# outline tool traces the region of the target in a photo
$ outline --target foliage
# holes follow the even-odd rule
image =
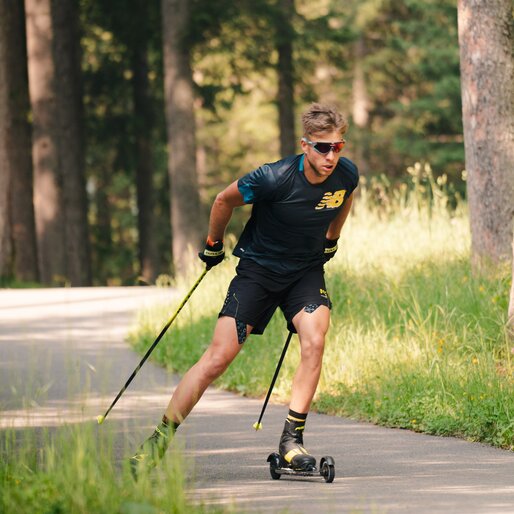
[[[148,74],[153,102],[155,123],[152,133],[156,200],[154,210],[161,230],[154,235],[165,263],[169,266],[170,231],[167,166],[162,85],[162,47],[159,30],[153,30],[159,19],[159,2],[142,3],[135,0],[128,2],[96,2],[92,0],[82,0],[82,36],[84,98],[86,121],[88,190],[90,199],[90,221],[96,284],[134,284],[138,275],[137,252],[138,243],[135,174],[135,125],[138,121],[133,114],[133,67],[132,57],[135,45],[146,45],[149,64]]]
[[[25,433],[9,430],[0,432],[0,512],[66,513],[153,513],[164,512],[178,514],[207,512],[204,508],[191,505],[186,498],[184,486],[184,463],[181,459],[179,451],[168,452],[158,473],[140,477],[136,483],[132,478],[126,462],[113,464],[114,457],[112,433],[98,437],[90,425],[68,425],[51,432],[35,432]],[[37,437],[37,447],[42,449],[35,451]]]
[[[495,277],[473,278],[469,263],[469,238],[466,206],[460,202],[453,209],[444,182],[432,181],[428,166],[417,165],[410,171],[411,182],[403,190],[382,184],[385,200],[377,204],[368,185],[363,186],[359,202],[343,231],[341,249],[327,267],[327,286],[334,304],[316,410],[434,434],[453,435],[512,449],[514,398],[512,351],[504,332],[509,275],[506,269]],[[217,314],[233,271],[234,260],[230,259],[211,272],[154,354],[154,358],[171,369],[185,373],[208,345]],[[279,357],[286,333],[283,317],[277,312],[263,336],[250,337],[240,354],[217,383],[226,389],[253,396],[265,394]],[[152,341],[170,309],[145,312],[131,340],[142,353]],[[274,398],[287,401],[292,377],[299,358],[299,349],[294,338],[275,388]],[[257,361],[260,373],[249,373]]]
[[[38,288],[43,286],[39,283],[33,282],[22,281],[18,280],[4,277],[0,277],[0,288],[13,288],[17,289],[28,288]]]
[[[356,61],[354,42],[362,37],[366,50],[362,61],[369,100],[369,123],[364,128],[351,124],[346,154],[362,167],[371,180],[397,180],[412,161],[431,162],[435,180],[445,172],[462,195],[464,187],[459,180],[463,165],[456,9],[454,2],[372,0],[347,2],[295,0],[296,16],[291,20],[297,114],[312,100],[336,101],[349,115],[353,107],[352,84]],[[137,233],[135,197],[134,128],[131,57],[135,45],[147,45],[151,91],[155,116],[152,137],[155,160],[155,212],[160,230],[153,236],[158,239],[164,274],[170,272],[170,228],[163,88],[162,52],[159,1],[102,2],[81,0],[84,94],[87,128],[87,170],[96,283],[134,283],[137,277]],[[189,29],[182,40],[190,49],[197,97],[196,113],[200,192],[206,211],[214,195],[228,183],[259,165],[279,159],[278,113],[276,108],[277,60],[276,44],[283,35],[280,23],[280,2],[272,0],[234,2],[194,0]]]
[[[351,139],[355,145],[364,147],[364,155],[369,162],[370,174],[382,173],[397,177],[409,163],[416,160],[429,160],[438,174],[444,171],[455,179],[463,169],[464,155],[462,133],[456,5],[450,0],[441,2],[423,1],[395,2],[391,0],[370,0],[366,2],[352,2],[349,6],[334,2],[333,16],[352,26],[356,37],[362,38],[365,50],[362,60],[369,104],[369,121],[367,126],[352,130]],[[340,76],[335,86],[345,91],[348,99],[346,110],[352,111],[352,95],[350,78],[346,72]],[[345,57],[355,64],[355,57],[347,48]]]

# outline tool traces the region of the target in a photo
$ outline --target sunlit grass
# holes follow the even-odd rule
[[[11,513],[29,512],[34,513],[155,513],[162,512],[178,514],[206,512],[204,508],[191,505],[186,497],[184,479],[184,465],[180,451],[169,451],[158,471],[140,475],[137,481],[132,480],[127,459],[120,459],[119,449],[115,447],[113,434],[105,427],[101,433],[96,433],[96,428],[90,424],[77,424],[44,431],[39,430],[23,431],[3,430],[0,435],[0,512]]]
[[[334,305],[324,360],[324,366],[315,407],[320,411],[428,433],[459,436],[508,448],[514,448],[514,399],[512,351],[504,330],[510,277],[508,270],[499,270],[495,276],[473,277],[469,262],[469,225],[465,208],[450,211],[443,205],[428,210],[419,204],[398,203],[396,211],[383,213],[358,203],[344,230],[338,254],[327,266],[327,283]],[[157,360],[182,373],[198,358],[207,346],[236,261],[230,259],[210,272],[178,323],[155,353]],[[282,314],[276,313],[264,336],[252,336],[236,360],[218,382],[219,386],[253,396],[265,395],[287,334]],[[299,345],[294,337],[274,392],[275,400],[287,401],[292,377],[299,358]],[[148,314],[133,337],[140,350],[148,346],[166,315],[155,312]]]

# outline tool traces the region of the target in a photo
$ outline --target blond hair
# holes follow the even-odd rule
[[[336,107],[319,103],[312,103],[309,108],[302,116],[302,121],[304,136],[309,136],[316,133],[322,132],[337,131],[344,135],[348,128],[348,122],[344,116],[338,111]]]

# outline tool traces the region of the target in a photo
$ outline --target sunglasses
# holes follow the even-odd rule
[[[302,140],[314,148],[318,153],[323,154],[327,154],[331,151],[338,154],[342,150],[345,145],[346,141],[344,140],[337,142],[332,143],[330,142],[313,142],[303,136]]]

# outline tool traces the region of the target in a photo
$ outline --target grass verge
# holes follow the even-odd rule
[[[140,476],[137,482],[133,481],[126,460],[116,462],[117,456],[113,444],[113,437],[104,428],[102,438],[91,425],[67,425],[51,431],[23,431],[5,430],[0,433],[0,512],[11,513],[29,512],[34,513],[89,513],[154,514],[163,512],[177,514],[200,514],[207,510],[193,505],[186,499],[184,484],[184,469],[180,451],[168,452],[158,472]]]
[[[327,283],[334,305],[331,328],[327,340],[323,371],[314,408],[319,411],[433,434],[457,436],[510,449],[514,447],[514,420],[513,351],[504,331],[510,278],[509,270],[500,270],[492,277],[473,277],[469,263],[469,227],[466,212],[459,210],[450,216],[446,209],[400,209],[386,216],[358,206],[344,230],[338,254],[327,266]],[[196,361],[206,347],[236,262],[231,258],[211,272],[155,352],[154,358],[175,371],[184,372]],[[287,334],[282,314],[277,313],[263,336],[252,336],[236,360],[217,383],[221,387],[251,396],[260,396],[266,392]],[[143,313],[131,340],[140,352],[147,348],[172,310],[168,307]],[[275,399],[287,401],[292,376],[299,358],[298,344],[292,344],[275,389]]]

